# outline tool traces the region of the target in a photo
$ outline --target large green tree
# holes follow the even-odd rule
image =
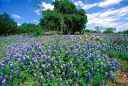
[[[17,24],[7,13],[2,13],[4,14],[0,14],[0,35],[3,35],[12,34],[16,32]]]
[[[86,12],[82,9],[77,9],[76,7],[71,1],[67,0],[55,0],[55,2],[53,2],[54,8],[53,10],[47,10],[43,11],[43,16],[40,22],[41,26],[44,26],[46,29],[51,30],[55,30],[60,31],[66,34],[69,33],[74,34],[76,32],[80,32],[86,27],[87,19]]]

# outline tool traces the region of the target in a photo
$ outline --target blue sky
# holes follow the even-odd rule
[[[113,27],[117,28],[117,31],[120,31],[128,29],[128,0],[70,0],[78,7],[79,7],[83,8],[86,12],[88,16],[88,20],[87,28],[92,29],[97,26],[106,27]],[[4,13],[5,12],[11,15],[11,17],[15,19],[15,22],[16,20],[18,24],[21,24],[25,22],[34,23],[38,23],[41,16],[41,10],[44,10],[51,9],[51,10],[55,7],[51,4],[52,2],[52,0],[42,0],[40,4],[38,2],[38,0],[0,0],[0,13]],[[38,5],[39,6],[41,7],[39,9]]]

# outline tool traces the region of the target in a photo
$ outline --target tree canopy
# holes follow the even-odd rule
[[[113,33],[115,29],[116,28],[109,27],[111,28],[105,28],[107,29],[103,32],[106,33]]]
[[[41,26],[43,26],[47,29],[50,30],[54,30],[63,32],[64,34],[71,33],[69,34],[74,34],[76,32],[80,32],[86,27],[87,19],[86,12],[82,9],[77,9],[76,7],[71,1],[67,0],[55,0],[55,2],[53,2],[54,8],[53,10],[47,10],[43,11],[43,16],[40,22]]]
[[[17,24],[7,13],[2,13],[4,14],[0,14],[0,35],[2,35],[5,34],[3,35],[7,34],[11,34],[16,32]]]

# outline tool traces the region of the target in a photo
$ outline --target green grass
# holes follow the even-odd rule
[[[128,64],[127,66],[128,62],[128,53],[126,52],[120,52],[116,50],[111,50],[106,52],[108,56],[109,55],[111,57],[115,58],[120,62],[121,66],[121,70],[123,71],[127,71],[128,73]]]
[[[126,40],[124,41],[120,40],[122,41],[118,40],[114,40],[113,42],[112,40],[112,44],[121,45],[126,45],[127,46],[128,45],[128,41]]]
[[[128,61],[128,53],[124,52],[122,52],[115,50],[109,50],[111,51],[107,51],[107,54],[112,57],[118,58],[119,59]]]

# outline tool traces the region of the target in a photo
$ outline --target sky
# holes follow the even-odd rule
[[[119,31],[128,30],[128,0],[70,0],[76,5],[79,9],[79,7],[85,10],[88,17],[88,21],[87,26],[88,29],[93,29],[97,26],[103,27],[112,27],[116,28],[116,31]],[[45,10],[49,9],[52,10],[54,9],[54,5],[53,7],[52,2],[55,0],[42,0],[40,1],[42,2],[38,3],[39,0],[0,0],[0,14],[1,14],[5,12],[9,14],[18,24],[19,25],[21,25],[23,23],[33,23],[37,24],[39,21],[41,17],[41,10]]]

